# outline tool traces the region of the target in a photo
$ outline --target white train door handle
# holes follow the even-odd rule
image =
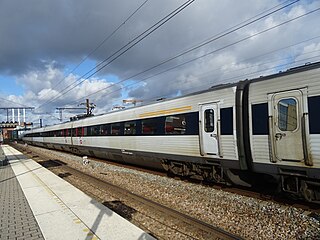
[[[217,135],[215,134],[210,134],[210,137],[217,137]]]

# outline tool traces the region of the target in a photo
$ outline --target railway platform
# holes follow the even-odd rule
[[[7,145],[1,145],[9,164],[5,166],[0,166],[0,239],[81,239],[85,240],[98,239],[127,239],[148,240],[154,239],[153,237],[81,191],[57,176],[31,159],[25,157],[22,153]]]

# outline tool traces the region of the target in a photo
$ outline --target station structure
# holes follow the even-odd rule
[[[32,123],[30,122],[26,122],[26,111],[28,110],[32,110],[35,108],[33,107],[0,107],[0,110],[5,110],[6,112],[6,121],[4,121],[0,122],[0,142],[7,142],[11,140],[17,139],[20,133],[21,132],[31,128],[32,127]],[[11,111],[11,114],[8,113]]]

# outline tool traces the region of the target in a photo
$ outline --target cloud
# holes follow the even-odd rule
[[[58,107],[79,107],[79,104],[85,101],[86,96],[92,94],[91,102],[93,102],[99,107],[98,111],[95,111],[96,114],[108,111],[112,108],[112,102],[118,99],[121,95],[121,91],[114,91],[119,87],[114,85],[106,79],[102,78],[96,78],[82,79],[78,76],[70,73],[67,77],[63,77],[64,73],[61,69],[55,68],[55,64],[47,64],[43,70],[31,71],[21,76],[17,81],[23,83],[25,88],[25,94],[20,96],[15,96],[13,95],[9,96],[9,100],[18,103],[30,106],[35,106],[36,108],[34,112],[35,116],[33,119],[37,119],[40,115],[45,118],[49,116],[55,115],[56,119],[51,119],[50,122],[56,121],[58,117],[56,109]],[[65,120],[72,116],[78,112],[73,110],[70,114],[66,109]],[[77,86],[75,83],[80,81],[84,82]],[[98,91],[100,91],[99,94],[93,94]],[[56,89],[52,88],[56,86],[58,87]],[[80,112],[84,110],[79,110]]]

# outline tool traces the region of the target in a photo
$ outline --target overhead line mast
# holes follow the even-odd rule
[[[24,111],[23,112],[23,121],[25,124],[26,120],[26,110],[34,110],[34,107],[0,107],[0,110],[6,110],[7,112],[7,122],[9,122],[9,110],[13,111],[12,112],[12,122],[15,122],[15,110],[17,110],[17,120],[19,121],[17,121],[20,126],[21,121],[20,120],[20,110]]]
[[[78,105],[84,105],[87,107],[60,107],[55,109],[59,110],[59,119],[61,123],[63,120],[63,110],[86,110],[86,114],[85,115],[81,115],[81,119],[82,118],[86,117],[93,116],[92,112],[96,105],[92,103],[90,103],[89,98],[88,100],[87,98],[85,103],[81,103]],[[80,117],[80,115],[77,115],[76,118],[79,117]]]

